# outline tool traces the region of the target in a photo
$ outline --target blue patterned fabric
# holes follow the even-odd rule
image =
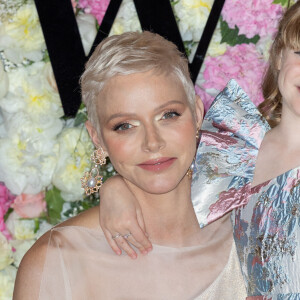
[[[248,97],[235,81],[231,80],[223,92],[217,96],[206,116],[203,125],[203,131],[197,153],[192,188],[192,200],[199,223],[201,228],[228,213],[232,212],[234,236],[249,299],[300,299],[300,166],[262,184],[255,187],[251,187],[258,151],[265,134],[270,128],[257,109]]]

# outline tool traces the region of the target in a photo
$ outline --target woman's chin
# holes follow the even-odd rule
[[[153,180],[152,182],[148,182],[141,185],[140,188],[146,192],[150,194],[165,194],[170,192],[177,188],[177,187],[180,182],[180,180]]]

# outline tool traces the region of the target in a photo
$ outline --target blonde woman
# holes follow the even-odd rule
[[[243,299],[245,294],[233,239],[229,217],[225,216],[201,231],[191,201],[190,178],[186,175],[195,156],[197,130],[202,123],[203,105],[195,95],[193,84],[189,76],[187,60],[182,56],[174,44],[153,33],[143,32],[109,37],[98,46],[88,62],[81,80],[83,100],[87,107],[89,119],[86,126],[97,149],[94,160],[100,164],[108,155],[117,172],[121,175],[139,203],[144,216],[145,224],[153,242],[153,249],[150,254],[133,261],[126,255],[116,256],[107,244],[99,226],[99,207],[89,210],[59,225],[43,236],[29,251],[23,259],[18,272],[14,294],[14,299],[173,299]],[[94,168],[85,186],[89,192],[98,187],[99,178]]]

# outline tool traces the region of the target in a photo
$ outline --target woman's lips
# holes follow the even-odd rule
[[[163,158],[152,160],[146,161],[138,165],[140,167],[143,169],[150,171],[156,172],[164,170],[171,166],[175,161],[177,159],[173,157],[172,158],[168,157],[163,157]]]

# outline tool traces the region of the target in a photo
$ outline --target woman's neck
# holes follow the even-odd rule
[[[299,137],[300,125],[300,117],[283,110],[282,118],[280,124],[278,125],[267,133],[260,147],[256,163],[255,172],[252,184],[253,187],[262,183],[263,183],[299,166],[300,164],[300,141]]]
[[[298,124],[292,124],[289,122],[285,122],[285,120],[282,120],[279,125],[274,128],[270,131],[270,135],[274,141],[280,145],[284,146],[285,150],[287,151],[292,150],[290,151],[296,150],[300,150],[300,141],[299,137],[300,127],[300,123]]]
[[[285,149],[288,150],[300,149],[300,141],[299,137],[300,127],[300,116],[290,110],[290,109],[283,105],[283,107],[281,119],[280,123],[274,128],[270,131],[270,136],[279,144],[284,145]]]
[[[169,192],[164,194],[150,194],[135,187],[131,187],[141,207],[147,231],[152,242],[162,245],[178,247],[183,246],[189,246],[198,244],[199,240],[198,233],[199,235],[200,230],[192,204],[190,196],[190,190],[191,184],[190,180],[186,176],[179,184],[176,188]]]

